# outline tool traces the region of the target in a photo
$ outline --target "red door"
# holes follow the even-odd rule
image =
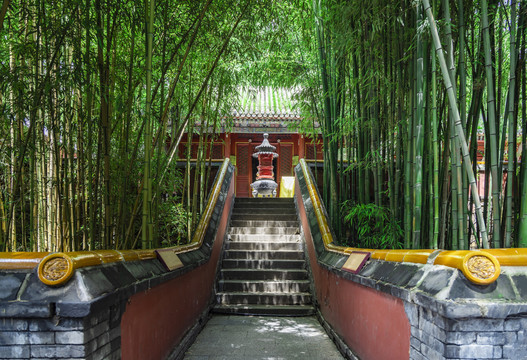
[[[236,146],[236,197],[250,197],[251,169],[252,167],[251,158],[250,143],[237,143]]]

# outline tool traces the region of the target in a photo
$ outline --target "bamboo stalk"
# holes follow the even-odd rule
[[[487,83],[487,105],[489,130],[490,146],[489,150],[490,154],[492,185],[492,220],[493,224],[492,243],[495,248],[500,247],[500,185],[502,180],[498,171],[498,154],[496,126],[497,122],[496,113],[493,66],[492,62],[490,38],[489,30],[488,7],[487,0],[481,0],[481,6],[482,10],[481,19],[481,25],[483,33],[483,39],[485,59],[485,68]]]
[[[511,16],[510,39],[510,57],[509,92],[508,110],[509,118],[508,141],[508,156],[507,179],[506,208],[506,229],[504,243],[504,247],[510,247],[511,243],[513,204],[513,190],[514,168],[514,157],[516,141],[515,127],[514,104],[516,81],[516,0],[511,0]]]
[[[152,78],[152,53],[153,31],[153,27],[155,7],[155,0],[149,0],[148,6],[148,10],[146,18],[146,41],[147,45],[146,52],[146,107],[145,111],[146,117],[144,145],[145,147],[145,163],[144,167],[142,221],[142,248],[145,249],[151,248],[153,239],[152,228],[152,190],[151,167],[152,137],[152,98],[151,94]]]
[[[435,21],[432,12],[430,4],[428,0],[422,0],[424,8],[428,18],[433,38],[440,64],[444,83],[446,88],[451,109],[454,115],[455,127],[461,145],[463,160],[471,188],[471,194],[473,198],[477,217],[480,228],[480,233],[484,249],[489,247],[486,228],[478,192],[477,186],[467,145],[463,130],[459,113],[456,102],[456,97],[450,80],[448,71],[443,53],[441,44]]]

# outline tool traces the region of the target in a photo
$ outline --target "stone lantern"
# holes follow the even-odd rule
[[[256,181],[251,184],[253,197],[263,196],[264,197],[276,197],[277,184],[274,180],[273,164],[273,160],[279,156],[275,151],[276,147],[271,145],[268,140],[268,134],[265,132],[263,142],[255,148],[257,152],[253,154],[253,158],[258,158],[259,164],[257,167],[258,171],[256,178]]]

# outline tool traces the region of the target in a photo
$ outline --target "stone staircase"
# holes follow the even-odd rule
[[[253,315],[300,316],[310,315],[314,313],[311,301],[308,276],[301,238],[299,234],[299,226],[293,199],[289,198],[236,198],[233,210],[228,240],[226,244],[216,296],[217,304],[213,310],[218,313]]]

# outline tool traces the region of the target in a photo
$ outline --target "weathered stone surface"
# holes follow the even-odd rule
[[[421,345],[421,341],[415,337],[411,337],[410,342],[411,347],[412,347],[417,350],[420,350]]]
[[[493,351],[493,358],[496,359],[500,359],[502,358],[503,350],[501,346],[494,346]]]
[[[18,292],[22,285],[28,272],[26,271],[5,271],[0,274],[0,301],[8,301],[15,300]]]
[[[427,359],[432,360],[443,360],[445,359],[444,355],[444,351],[438,351],[426,343],[422,343],[421,346],[421,352]]]
[[[33,345],[41,345],[45,344],[49,345],[55,343],[55,333],[53,332],[29,332],[29,343]]]
[[[509,331],[517,331],[521,329],[521,327],[522,323],[520,318],[508,318],[510,319],[506,319],[504,323],[504,330]]]
[[[449,330],[454,331],[478,331],[482,332],[487,331],[491,329],[494,331],[502,331],[503,329],[504,320],[500,319],[474,318],[476,319],[470,319],[453,321],[449,321],[450,326]]]
[[[50,358],[82,358],[88,355],[84,346],[74,345],[65,346],[55,345],[32,345],[30,350],[31,352],[31,357]]]
[[[395,266],[385,279],[388,282],[397,286],[406,288],[418,271],[421,265],[412,264],[408,263],[396,263]]]
[[[44,318],[52,316],[52,306],[50,303],[42,302],[16,301],[9,301],[7,302],[0,302],[0,318]]]
[[[527,299],[527,275],[525,274],[518,274],[516,275],[512,275],[511,278],[515,283],[517,289],[520,294],[521,299]]]
[[[419,308],[417,305],[409,303],[410,302],[406,302],[404,303],[405,307],[405,311],[408,317],[409,322],[411,326],[418,326],[419,324]]]
[[[29,325],[28,322],[29,321],[10,318],[0,318],[0,331],[23,331],[27,330]]]
[[[87,343],[86,339],[85,332],[81,331],[69,331],[65,332],[57,332],[55,336],[56,345],[57,344],[84,344],[86,341]]]
[[[28,340],[28,333],[26,332],[0,332],[0,346],[7,345],[14,345],[27,344]]]
[[[433,323],[420,317],[419,322],[419,326],[421,330],[437,339],[443,342],[445,341],[446,337],[446,331],[442,329]]]
[[[527,329],[525,330],[518,331],[517,335],[517,339],[518,343],[526,343],[527,345]]]
[[[501,355],[505,358],[514,359],[525,359],[527,356],[527,344],[523,343],[524,344],[518,343],[516,344],[508,344],[503,346],[502,351],[503,349],[503,354]]]
[[[469,345],[460,346],[454,345],[447,345],[445,354],[447,358],[451,357],[465,359],[490,359],[494,358],[494,347],[491,345],[483,345],[471,344]]]
[[[29,347],[30,346],[24,345],[13,345],[11,346],[0,346],[0,359],[17,359],[28,358],[30,354]]]
[[[501,332],[481,332],[477,334],[477,344],[501,345],[504,345],[506,342],[506,338],[505,333]]]
[[[432,349],[436,352],[443,354],[445,351],[445,345],[443,341],[426,332],[422,330],[418,330],[419,335],[418,339],[428,347]]]
[[[413,347],[411,347],[410,350],[409,358],[412,360],[428,360],[420,351],[420,349],[417,349]]]
[[[79,330],[84,328],[85,324],[85,320],[81,319],[63,318],[56,317],[51,319],[46,320],[42,319],[34,319],[30,320],[29,327],[29,331],[64,331]]]
[[[447,332],[445,342],[448,344],[454,344],[458,345],[469,344],[473,343],[476,341],[477,333],[476,332],[466,331],[458,331],[454,332]]]
[[[447,297],[449,299],[471,298],[478,299],[493,299],[502,301],[505,300],[515,300],[517,298],[511,283],[511,279],[507,276],[501,276],[493,283],[485,286],[473,284],[463,276],[459,276],[454,281]]]
[[[442,300],[436,300],[435,305],[436,311],[443,316],[448,318],[455,319],[461,319],[475,317],[481,317],[486,311],[486,304],[484,305],[478,303],[470,302],[453,301],[449,300],[446,301]],[[433,297],[431,301],[434,301]]]
[[[418,289],[431,295],[435,295],[441,291],[448,287],[454,269],[450,269],[445,267],[435,269],[431,270],[426,276],[423,281],[418,287]]]
[[[504,332],[505,340],[506,338],[505,342],[506,344],[510,344],[516,342],[518,338],[517,333],[515,332]]]

